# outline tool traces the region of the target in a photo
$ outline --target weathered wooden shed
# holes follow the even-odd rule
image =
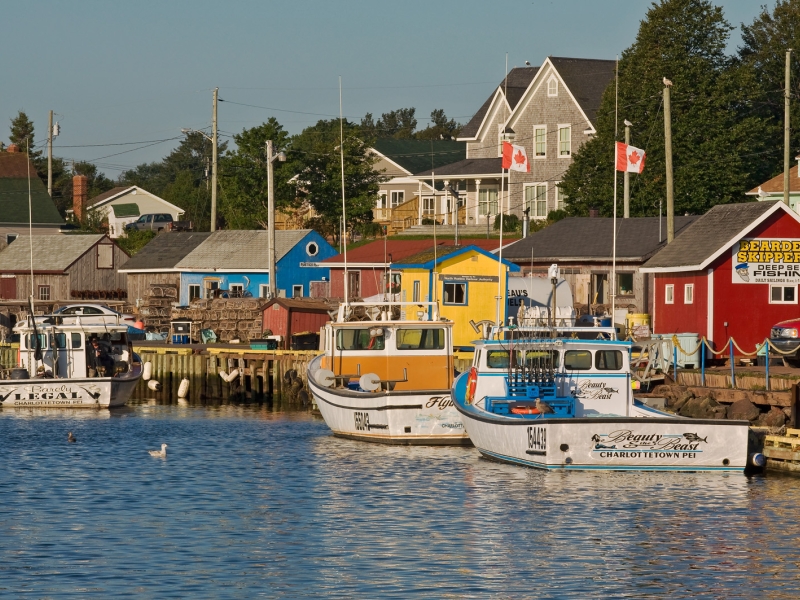
[[[26,300],[33,293],[35,300],[46,302],[60,303],[84,299],[120,299],[125,297],[125,276],[118,273],[118,266],[130,258],[114,241],[104,234],[72,235],[33,236],[33,261],[31,261],[31,237],[21,235],[12,243],[0,252],[0,300]],[[31,283],[31,264],[33,268],[33,287]]]
[[[306,332],[317,333],[325,324],[331,320],[329,313],[335,306],[317,299],[301,298],[274,298],[265,305],[263,311],[263,330],[270,330],[274,334],[282,337],[281,347],[286,349],[290,348],[293,335]]]

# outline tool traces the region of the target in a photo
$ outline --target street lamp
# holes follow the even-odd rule
[[[193,133],[199,134],[201,135],[212,143],[212,174],[211,207],[211,220],[210,231],[214,232],[216,228],[216,211],[217,189],[217,151],[216,128],[214,128],[214,136],[209,136],[202,131],[189,128],[182,128],[181,132],[187,135]]]
[[[268,238],[269,250],[268,254],[269,282],[269,292],[270,298],[277,297],[277,279],[275,253],[275,216],[273,164],[277,159],[280,162],[286,162],[286,156],[284,152],[274,153],[273,140],[267,140],[266,145],[268,180]]]

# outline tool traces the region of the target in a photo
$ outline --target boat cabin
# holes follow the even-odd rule
[[[498,414],[529,414],[536,406],[536,400],[546,403],[554,411],[545,416],[553,417],[628,416],[631,398],[630,354],[631,343],[613,340],[542,339],[538,340],[486,340],[477,342],[471,373],[475,379],[472,396],[474,404],[483,400],[485,410]]]

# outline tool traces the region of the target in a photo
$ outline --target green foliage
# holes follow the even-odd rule
[[[437,222],[433,219],[428,217],[424,217],[421,222],[422,225],[433,225]]]
[[[797,58],[797,41],[800,37],[800,0],[777,0],[772,13],[763,5],[760,13],[750,25],[742,25],[742,45],[739,49],[738,56],[741,65],[749,74],[757,74],[749,83],[747,94],[751,99],[754,112],[764,119],[765,125],[763,134],[768,147],[773,147],[776,151],[765,156],[761,163],[762,181],[783,172],[782,148],[783,143],[785,68],[785,53],[788,48],[795,48],[790,65],[791,122],[795,124],[791,132],[791,148],[796,149],[800,146],[800,104],[797,100],[800,95],[800,62]]]
[[[10,133],[9,138],[10,143],[16,144],[21,152],[26,152],[29,144],[30,148],[30,155],[35,164],[42,154],[42,151],[38,151],[34,150],[35,143],[34,134],[35,130],[34,125],[25,112],[20,109],[17,116],[11,119]]]
[[[79,229],[73,231],[73,233],[84,234],[108,233],[108,225],[107,221],[102,213],[97,211],[88,211],[84,210],[82,217],[78,223]]]
[[[360,127],[362,139],[369,144],[376,139],[392,137],[399,139],[422,139],[426,140],[455,139],[463,126],[454,120],[447,118],[444,109],[434,109],[431,113],[431,124],[423,130],[416,131],[417,123],[415,113],[416,109],[412,107],[399,109],[384,113],[376,123],[372,114],[368,112],[361,121]]]
[[[273,116],[267,122],[233,136],[237,147],[226,155],[221,164],[220,172],[221,188],[221,200],[219,210],[229,228],[240,229],[267,228],[268,224],[268,168],[266,156],[266,141],[273,140],[275,154],[288,148],[289,135]],[[276,208],[290,207],[294,200],[294,190],[289,181],[293,175],[289,164],[275,160],[273,164],[275,181],[274,188]]]
[[[340,153],[340,121],[335,120],[322,120],[292,138],[286,170],[296,174],[296,199],[308,202],[324,222],[314,228],[323,235],[330,235],[336,240],[339,236],[339,226],[342,216],[342,187]],[[347,210],[346,218],[349,231],[360,224],[372,222],[372,209],[375,205],[382,176],[373,168],[377,158],[367,152],[368,146],[362,141],[360,128],[355,124],[344,121],[344,148],[345,194]]]
[[[569,216],[565,210],[560,209],[558,210],[554,210],[549,212],[547,216],[547,220],[553,223],[561,220]]]
[[[503,216],[503,232],[519,232],[522,228],[522,223],[519,217],[513,214],[508,214]],[[495,215],[493,230],[499,231],[501,221],[500,219],[501,215]]]
[[[672,127],[675,203],[675,213],[702,214],[713,205],[743,200],[745,192],[759,183],[758,161],[751,157],[768,149],[763,120],[756,115],[744,92],[753,82],[754,76],[738,66],[724,53],[731,29],[720,9],[707,0],[663,0],[653,4],[642,22],[634,44],[623,53],[619,63],[619,120],[627,119],[633,122],[631,144],[646,149],[647,163],[642,175],[631,175],[631,214],[637,216],[658,214],[658,199],[666,196],[663,109],[663,76],[672,80]],[[597,134],[580,148],[560,185],[568,197],[567,209],[570,214],[586,215],[590,207],[599,208],[604,217],[613,214],[614,142],[622,139],[622,126],[616,137],[614,119],[615,91],[613,82],[604,93],[597,119]]]
[[[132,256],[144,247],[151,240],[156,237],[157,233],[150,230],[126,230],[124,235],[116,239],[118,245],[131,256]]]
[[[382,237],[384,233],[382,224],[374,222],[367,222],[356,226],[356,232],[363,238],[373,238]]]
[[[462,125],[458,123],[453,119],[447,119],[444,109],[434,109],[431,113],[431,124],[427,128],[416,133],[415,137],[418,139],[435,139],[433,140],[443,139],[448,140],[456,138],[460,132]]]

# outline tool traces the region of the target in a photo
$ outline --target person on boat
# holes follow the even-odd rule
[[[110,355],[107,346],[101,343],[97,337],[91,339],[91,348],[89,354],[89,377],[104,376],[113,376],[114,360]]]
[[[144,323],[140,317],[138,317],[133,326],[135,328],[144,331],[145,327]]]

